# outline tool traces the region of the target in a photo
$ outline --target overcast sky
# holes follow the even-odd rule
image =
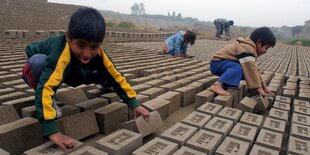
[[[280,27],[285,25],[288,26],[304,25],[305,20],[310,20],[310,0],[47,0],[52,2],[89,6],[102,10],[109,10],[111,11],[129,14],[131,13],[130,7],[135,3],[143,3],[147,14],[154,14],[167,15],[168,13],[176,12],[176,14],[181,13],[182,17],[191,17],[206,21],[212,21],[217,18],[223,18],[235,20],[235,25],[242,26],[260,27],[261,26],[271,26]]]

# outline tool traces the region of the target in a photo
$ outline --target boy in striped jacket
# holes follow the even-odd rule
[[[73,139],[60,133],[56,126],[55,119],[62,116],[58,108],[53,99],[58,88],[64,83],[71,86],[77,86],[83,84],[90,84],[92,83],[112,86],[120,98],[132,109],[135,116],[142,115],[147,121],[150,117],[149,111],[142,107],[136,99],[136,93],[127,82],[125,77],[117,70],[112,61],[108,56],[105,51],[101,48],[105,34],[105,21],[102,15],[96,10],[92,8],[80,8],[71,16],[67,33],[62,35],[51,37],[46,40],[30,44],[26,48],[26,53],[28,58],[25,68],[24,66],[22,76],[25,82],[35,90],[35,102],[38,121],[43,125],[43,135],[61,148],[66,149],[72,148],[76,145]]]

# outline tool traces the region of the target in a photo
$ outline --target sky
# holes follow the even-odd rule
[[[101,10],[106,10],[129,14],[131,13],[130,7],[135,3],[143,3],[147,14],[166,15],[169,13],[175,12],[176,14],[181,13],[182,17],[191,17],[203,21],[209,21],[213,22],[215,18],[225,18],[229,20],[234,20],[235,25],[240,26],[260,27],[263,26],[275,27],[304,25],[305,21],[310,19],[310,0],[48,0],[48,2],[54,2],[66,4],[70,4],[88,6]]]

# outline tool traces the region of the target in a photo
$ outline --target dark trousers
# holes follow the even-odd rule
[[[223,27],[221,23],[217,20],[214,20],[214,24],[216,28],[216,32],[217,30],[216,35],[218,37],[220,37],[223,33]]]

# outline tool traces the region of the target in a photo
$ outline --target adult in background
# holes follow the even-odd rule
[[[230,34],[230,25],[231,27],[234,23],[234,21],[233,20],[229,20],[229,21],[225,19],[221,18],[218,18],[214,20],[214,24],[216,28],[216,32],[217,31],[215,36],[218,38],[221,38],[222,33],[223,35],[223,30],[225,30],[225,35],[230,39],[231,39]]]

